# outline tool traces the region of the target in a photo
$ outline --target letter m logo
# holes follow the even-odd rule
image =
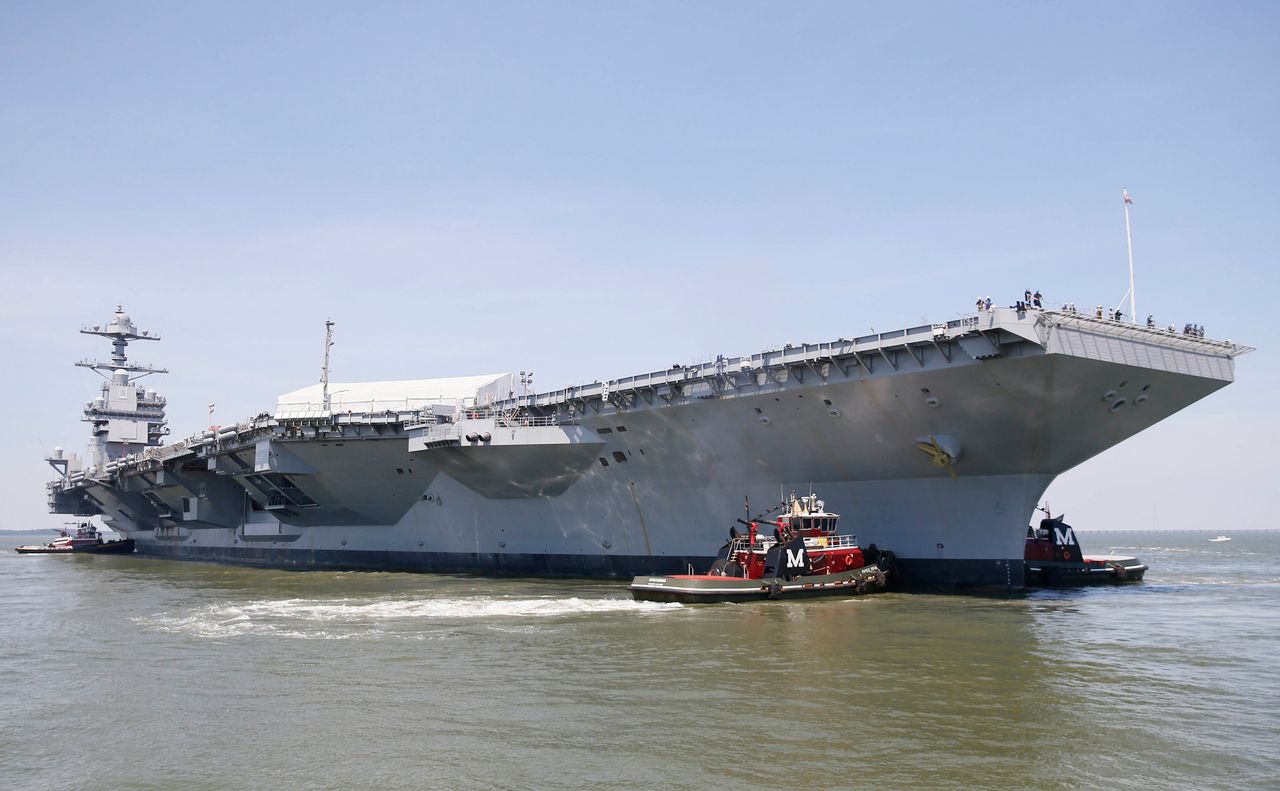
[[[788,549],[786,553],[787,557],[786,564],[788,568],[800,568],[804,566],[805,557],[803,548],[798,549]]]
[[[1055,539],[1055,544],[1062,546],[1070,546],[1076,543],[1074,535],[1073,528],[1065,525],[1065,530],[1054,527]]]

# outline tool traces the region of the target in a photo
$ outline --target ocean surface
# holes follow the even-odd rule
[[[1231,542],[1209,543],[1210,533],[1080,533],[1087,551],[1137,554],[1152,566],[1145,582],[1130,586],[1036,592],[1015,598],[890,593],[861,599],[692,606],[634,603],[621,583],[365,573],[285,572],[112,556],[19,556],[10,549],[35,537],[0,535],[0,789],[635,789],[639,788],[1128,789],[1280,789],[1280,533],[1235,533]]]

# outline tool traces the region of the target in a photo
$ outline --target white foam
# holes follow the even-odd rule
[[[682,605],[632,601],[623,599],[537,598],[510,599],[489,597],[459,597],[461,598],[377,600],[372,601],[356,599],[324,600],[291,599],[258,601],[238,605],[249,616],[284,616],[297,619],[319,621],[361,622],[388,619],[439,618],[462,619],[505,617],[546,617],[617,612],[649,612],[681,607]]]
[[[320,639],[346,639],[383,633],[376,628],[353,631],[319,631],[312,628],[320,624],[369,627],[394,621],[409,622],[422,619],[456,620],[566,617],[583,614],[632,613],[645,614],[680,609],[684,606],[677,603],[640,602],[623,599],[458,597],[433,599],[331,599],[327,600],[295,599],[262,600],[204,606],[180,615],[165,613],[137,620],[140,624],[162,631],[217,638],[256,634]]]

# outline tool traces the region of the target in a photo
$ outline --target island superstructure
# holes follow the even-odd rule
[[[746,496],[763,509],[792,491],[817,486],[832,509],[845,514],[862,543],[894,548],[905,585],[1021,589],[1025,526],[1053,478],[1233,381],[1234,358],[1249,348],[1066,311],[995,309],[938,324],[766,351],[550,391],[523,392],[528,378],[507,373],[439,379],[333,384],[325,382],[282,395],[271,413],[164,445],[163,399],[135,384],[135,375],[163,371],[127,363],[126,343],[155,336],[138,332],[121,310],[100,334],[112,338],[116,349],[103,397],[85,407],[96,443],[87,463],[53,454],[60,477],[48,485],[51,512],[95,516],[136,541],[138,552],[166,557],[299,568],[372,569],[621,577],[698,567]]]

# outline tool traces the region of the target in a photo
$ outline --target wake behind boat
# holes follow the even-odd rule
[[[104,554],[123,554],[132,553],[135,547],[133,539],[123,539],[107,541],[91,522],[72,522],[60,529],[58,538],[51,542],[41,545],[26,545],[15,548],[16,552],[23,554],[70,554],[81,553]]]
[[[721,548],[707,574],[645,575],[634,577],[629,589],[636,600],[666,602],[737,602],[766,599],[803,598],[828,595],[856,595],[885,589],[894,554],[871,545],[865,551],[856,545],[856,536],[835,533],[839,515],[825,511],[825,503],[813,495],[798,497],[792,493],[787,514],[774,521],[765,519],[737,520],[749,528],[745,537],[731,527],[729,541]],[[759,535],[759,524],[773,525],[773,536]]]

